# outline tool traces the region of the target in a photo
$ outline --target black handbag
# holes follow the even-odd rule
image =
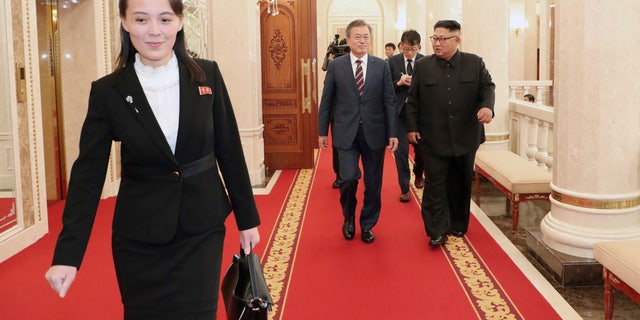
[[[232,263],[226,272],[221,285],[221,290],[226,310],[227,320],[267,320],[269,312],[273,304],[258,256],[251,251],[247,256],[240,247],[240,255],[234,255]]]

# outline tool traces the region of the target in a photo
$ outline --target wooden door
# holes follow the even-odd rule
[[[316,0],[286,1],[278,1],[277,15],[273,15],[274,11],[269,8],[266,1],[261,1],[261,27],[262,107],[264,128],[265,162],[268,170],[284,168],[312,168],[314,161],[314,150],[317,146],[317,105],[318,95],[317,91],[316,26]]]

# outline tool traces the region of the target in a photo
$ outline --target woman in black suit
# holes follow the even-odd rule
[[[252,191],[235,117],[223,79],[215,62],[191,58],[186,51],[183,26],[183,5],[181,0],[119,0],[122,47],[115,72],[92,83],[87,114],[81,133],[79,155],[72,168],[67,200],[63,215],[63,227],[56,246],[52,266],[45,275],[50,285],[61,297],[65,296],[81,263],[89,238],[106,173],[112,141],[120,141],[122,176],[114,215],[112,243],[113,258],[123,303],[125,319],[215,319],[226,217],[233,211],[239,228],[242,248],[247,252],[261,240],[257,228],[260,222]]]

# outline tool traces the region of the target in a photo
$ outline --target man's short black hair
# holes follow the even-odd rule
[[[453,20],[440,20],[436,22],[434,26],[434,30],[438,28],[443,28],[447,29],[452,32],[459,31],[461,30],[461,26],[457,21]]]
[[[419,33],[415,30],[412,29],[404,31],[401,37],[401,43],[407,43],[411,45],[420,45],[421,41],[421,37]]]
[[[396,45],[394,43],[390,42],[385,44],[385,48],[390,47],[392,47],[393,50],[396,50]]]

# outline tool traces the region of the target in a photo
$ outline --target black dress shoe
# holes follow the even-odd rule
[[[433,237],[431,238],[429,242],[429,246],[445,245],[447,239],[447,235],[439,235],[441,236]]]
[[[375,240],[375,236],[372,230],[370,229],[364,229],[362,232],[362,241],[366,243],[371,243]]]
[[[337,179],[333,182],[332,187],[332,188],[336,189],[340,188],[340,184],[341,185],[338,179]]]
[[[459,231],[455,231],[453,230],[448,233],[456,237],[463,237],[465,234],[465,232]]]
[[[349,240],[353,239],[355,232],[355,230],[354,217],[348,217],[350,218],[345,218],[342,229],[343,237],[344,235],[345,239]]]
[[[425,178],[421,177],[416,177],[414,183],[415,187],[419,189],[423,188],[425,183]]]

